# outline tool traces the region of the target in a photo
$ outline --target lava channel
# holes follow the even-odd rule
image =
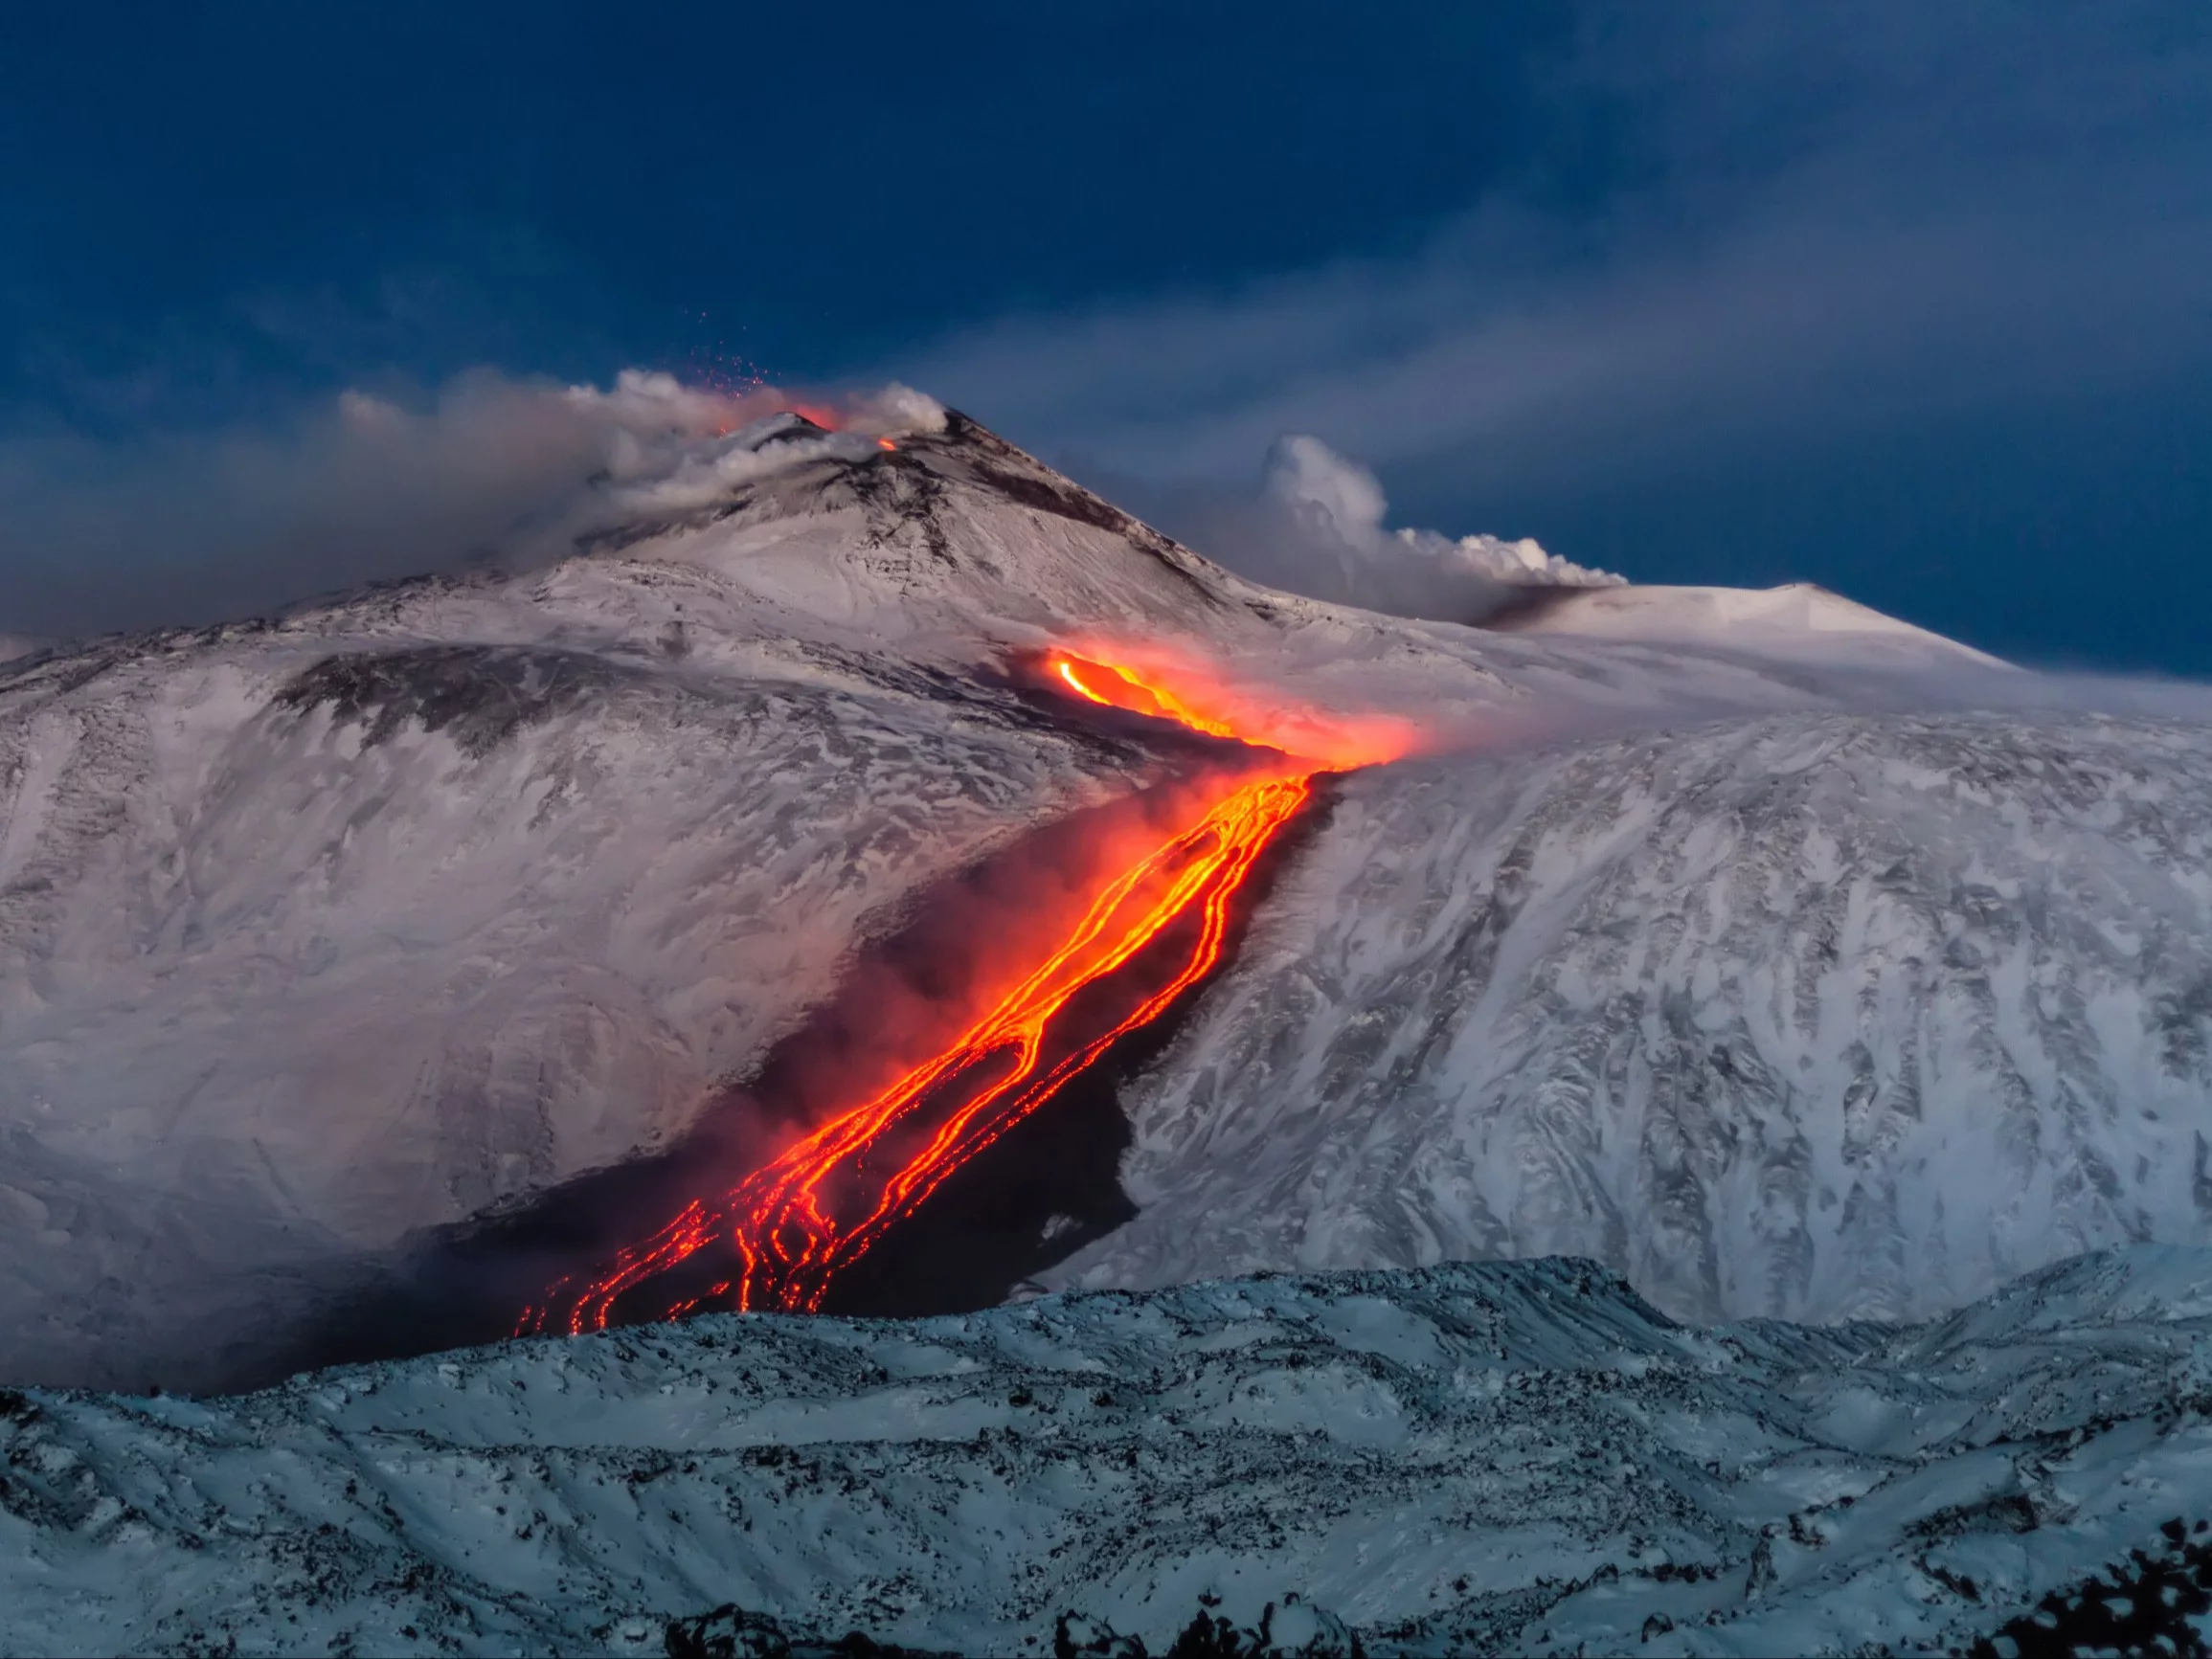
[[[1107,884],[1055,950],[942,1049],[873,1097],[836,1114],[719,1197],[693,1199],[654,1235],[621,1249],[594,1275],[565,1277],[521,1315],[516,1334],[584,1331],[717,1308],[819,1312],[834,1278],[869,1253],[963,1165],[1041,1107],[1124,1037],[1155,1020],[1217,966],[1231,928],[1233,899],[1270,844],[1310,798],[1315,774],[1332,766],[1253,748],[1274,765],[1226,780],[1204,810]],[[1090,701],[1175,722],[1215,737],[1237,737],[1232,722],[1197,709],[1152,675],[1105,661],[1055,652],[1043,664],[1049,680]],[[1095,994],[1105,983],[1144,955],[1163,957],[1139,979],[1138,994],[1117,999]]]

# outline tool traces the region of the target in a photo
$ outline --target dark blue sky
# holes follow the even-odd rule
[[[179,509],[205,532],[67,535],[73,502],[196,433],[278,432],[350,384],[418,400],[470,368],[602,381],[625,364],[710,370],[739,359],[784,382],[903,375],[1079,472],[1166,502],[1177,488],[1248,489],[1275,435],[1311,431],[1381,473],[1398,522],[1519,535],[1642,580],[1766,582],[1803,576],[1992,648],[2043,661],[2212,673],[2212,81],[2202,4],[1688,0],[1679,6],[890,5],[829,9],[575,5],[9,7],[0,24],[0,631],[101,621],[91,594],[210,553],[230,506],[213,496]]]

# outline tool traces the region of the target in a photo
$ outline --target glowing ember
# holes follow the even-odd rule
[[[663,1305],[662,1317],[677,1317],[707,1305],[817,1311],[835,1277],[861,1258],[965,1163],[1020,1123],[1122,1037],[1155,1020],[1218,964],[1230,927],[1232,901],[1274,839],[1311,796],[1313,763],[1286,762],[1278,769],[1223,784],[1220,798],[1105,886],[1062,942],[1024,979],[941,1050],[878,1095],[833,1117],[717,1199],[694,1200],[655,1235],[624,1249],[587,1282],[562,1281],[518,1323],[517,1334],[604,1329],[622,1297],[711,1247],[728,1246],[729,1271],[705,1292]],[[1214,736],[1236,738],[1233,728],[1136,668],[1057,654],[1046,665],[1058,683],[1088,701],[1164,718]],[[1170,955],[1140,998],[1107,1024],[1070,1008],[1077,997],[1155,947]]]

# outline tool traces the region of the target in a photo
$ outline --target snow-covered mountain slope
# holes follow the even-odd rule
[[[906,427],[832,435],[788,415],[690,442],[608,484],[580,549],[545,569],[403,582],[262,621],[53,651],[0,667],[0,1379],[204,1386],[251,1370],[303,1312],[407,1237],[669,1140],[838,984],[863,936],[926,887],[1046,822],[1186,763],[1129,729],[1095,729],[1009,686],[1007,665],[1042,643],[1104,638],[1199,664],[1252,704],[1413,720],[1437,745],[1487,748],[1530,729],[1610,730],[1670,711],[1707,718],[1925,702],[1922,659],[1805,650],[1782,620],[1670,642],[1487,631],[1387,617],[1256,589],[1175,545],[963,418],[917,403]],[[1334,905],[1355,891],[1306,880],[1285,889]],[[1361,781],[1354,790],[1420,789],[1418,770]],[[1981,668],[1943,669],[1944,697]],[[1247,1257],[1186,1258],[1203,1274]]]
[[[1347,1625],[1370,1653],[1952,1651],[2132,1549],[2161,1547],[2160,1525],[2212,1515],[2212,1252],[2143,1250],[2070,1262],[1929,1328],[1674,1327],[1589,1263],[1552,1261],[1204,1284],[1148,1295],[1089,1294],[912,1324],[748,1315],[329,1372],[227,1401],[0,1393],[0,1652],[660,1652],[666,1621],[735,1602],[804,1638],[846,1633],[970,1655],[1047,1652],[1063,1612],[1163,1648],[1208,1599],[1241,1625],[1297,1594],[1309,1634]]]
[[[1502,756],[1411,763],[1345,779],[1333,818],[1174,1047],[1125,1096],[1138,1135],[1123,1175],[1141,1215],[1059,1269],[1067,1284],[1151,1286],[1208,1273],[1571,1252],[1603,1259],[1678,1317],[1918,1317],[1985,1292],[2005,1277],[2076,1251],[2142,1241],[2212,1242],[2212,753],[2202,727],[2086,717],[1828,715],[1743,720]]]
[[[12,1125],[46,1155],[0,1169],[0,1369],[72,1377],[89,1278],[110,1305],[95,1347],[143,1356],[120,1381],[220,1377],[228,1355],[174,1292],[217,1271],[197,1236],[250,1231],[262,1267],[274,1216],[285,1218],[300,1260],[357,1252],[668,1139],[713,1089],[831,989],[869,913],[1034,822],[1095,798],[1117,757],[1017,719],[1021,709],[952,687],[926,701],[850,677],[706,676],[542,647],[421,646],[322,659],[284,676],[259,662],[163,677],[160,701],[121,696],[0,730],[0,770],[17,780],[0,933]],[[147,1215],[123,1233],[87,1212],[142,1210],[145,1193],[171,1194],[192,1225]]]

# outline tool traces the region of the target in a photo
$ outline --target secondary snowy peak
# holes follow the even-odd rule
[[[2134,1551],[2166,1556],[2212,1511],[2211,1252],[2138,1251],[2068,1263],[1930,1328],[1814,1331],[1765,1322],[1698,1332],[1671,1325],[1591,1263],[1553,1261],[1209,1283],[1149,1294],[1055,1297],[961,1318],[896,1323],[749,1315],[323,1373],[249,1398],[209,1401],[1,1392],[0,1648],[18,1653],[270,1651],[661,1653],[670,1623],[734,1602],[804,1641],[850,1632],[925,1651],[1016,1655],[1050,1651],[1062,1614],[1163,1652],[1203,1605],[1240,1626],[1301,1630],[1315,1654],[1478,1652],[1958,1652]]]
[[[1756,653],[1796,654],[1894,667],[1962,665],[2003,667],[2000,660],[1802,581],[1765,590],[1635,584],[1583,589],[1531,590],[1523,602],[1490,625],[1521,633]]]

